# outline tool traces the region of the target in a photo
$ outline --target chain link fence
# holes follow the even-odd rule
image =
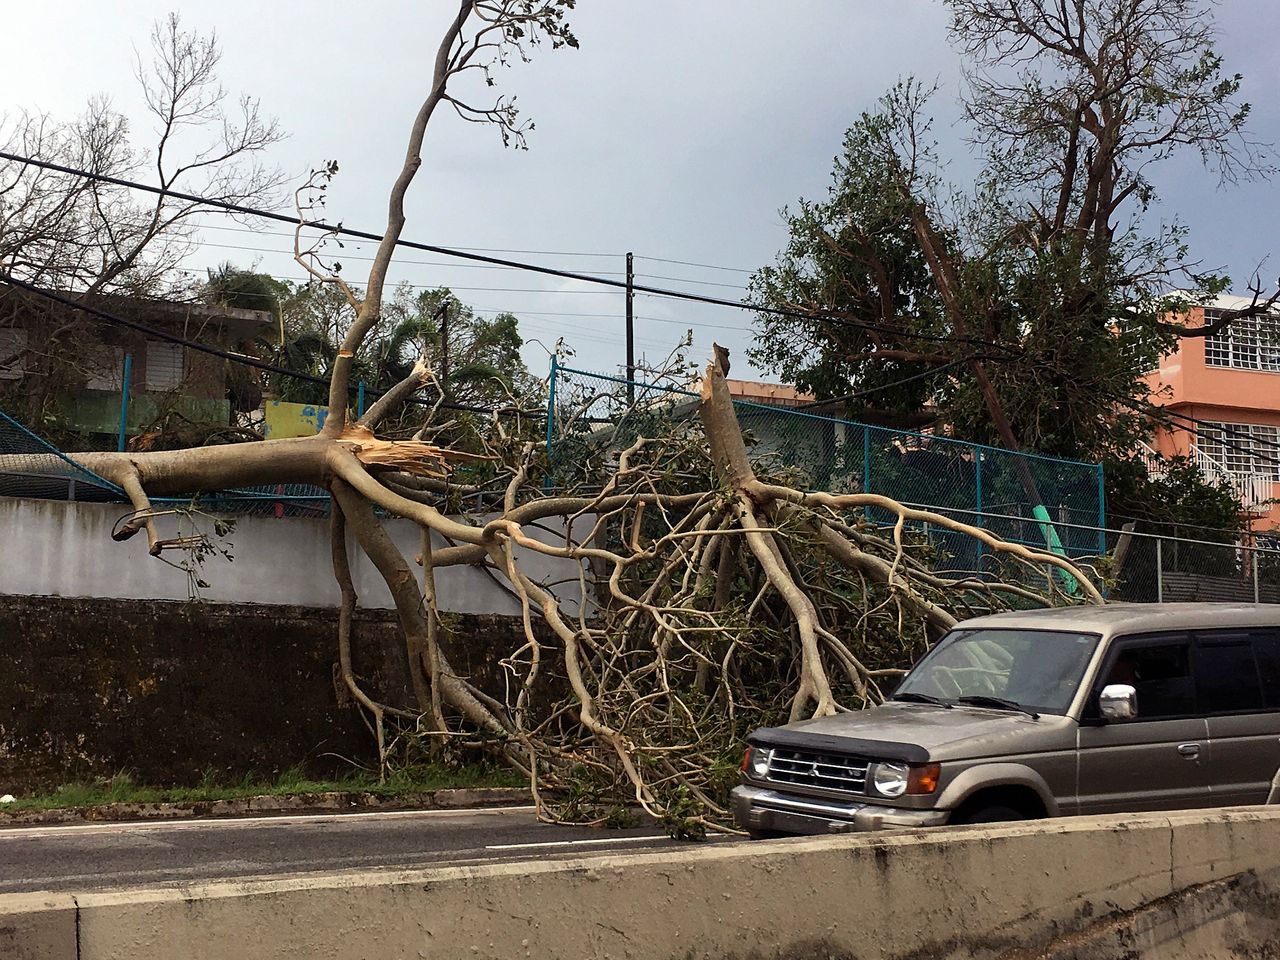
[[[1182,529],[1173,534],[1105,527],[1101,466],[1036,456],[741,401],[736,409],[757,465],[790,478],[798,486],[841,493],[867,490],[989,530],[1002,539],[1041,549],[1054,544],[1065,555],[1096,572],[1110,599],[1143,602],[1195,601],[1280,602],[1280,543],[1258,537],[1246,543],[1230,531]],[[548,406],[548,486],[582,483],[602,447],[618,450],[640,436],[685,430],[701,442],[696,395],[674,383],[637,383],[560,367],[552,377]],[[91,472],[0,410],[0,496],[123,504],[128,509],[127,497],[115,484]],[[322,517],[328,514],[329,496],[324,488],[302,484],[281,484],[200,494],[199,507],[219,514],[288,517]],[[939,573],[995,578],[1008,576],[1011,568],[969,537],[922,523],[917,531],[933,544]],[[1041,493],[1041,512],[1027,498],[1024,469]],[[156,498],[155,505],[191,503],[191,497]]]
[[[939,436],[858,423],[795,409],[735,400],[735,410],[757,470],[786,477],[798,488],[843,493],[875,493],[936,510],[969,512],[968,521],[1004,539],[1054,549],[1069,556],[1097,555],[1106,549],[1100,530],[1105,524],[1102,465],[1013,452]],[[590,460],[585,451],[606,437],[617,447],[647,432],[651,436],[683,427],[698,432],[697,396],[675,382],[641,383],[556,365],[552,369],[548,411],[548,453],[557,485],[592,480],[577,475]],[[977,570],[982,563],[977,544],[969,537],[955,536],[952,545],[953,561]]]
[[[0,409],[0,496],[87,502],[128,503],[128,498],[117,485],[85,468],[31,431],[17,420]],[[279,484],[205,493],[198,497],[199,508],[213,512],[240,515],[275,516],[328,516],[329,494],[324,488],[305,484]],[[152,497],[153,505],[191,504],[193,497]]]
[[[115,502],[127,500],[122,490],[114,484],[84,468],[0,410],[0,496],[100,502]]]
[[[784,407],[735,400],[735,409],[756,468],[789,479],[796,487],[841,493],[874,492],[987,530],[1002,540],[1060,553],[1093,572],[1112,600],[1280,602],[1280,543],[1239,542],[1240,536],[1229,531],[1181,530],[1174,534],[1106,528],[1102,465],[1008,451],[949,438],[858,423]],[[696,394],[677,381],[643,383],[553,364],[549,393],[547,442],[552,486],[589,483],[601,448],[622,449],[639,436],[659,436],[684,429],[700,437]],[[970,536],[919,523],[916,532],[930,540],[939,573],[991,579],[1026,576],[1027,570],[998,557]],[[890,524],[891,514],[871,508],[868,518]]]

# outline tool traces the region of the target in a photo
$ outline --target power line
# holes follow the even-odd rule
[[[746,274],[750,275],[756,272],[755,270],[714,265],[674,259],[636,255],[635,259],[707,269]]]
[[[642,276],[656,280],[663,280],[695,284],[705,286],[711,286],[739,290],[744,290],[743,285],[711,281],[705,281],[686,278],[647,274],[637,274],[637,276]]]
[[[547,275],[663,297],[751,311],[769,315],[823,322],[920,341],[943,343],[963,343],[999,351],[1007,349],[998,344],[965,336],[916,333],[889,326],[759,304],[733,301],[708,295],[636,284],[629,286],[624,282],[593,275],[532,264],[439,246],[398,239],[395,245],[500,266],[508,266]],[[0,158],[141,191],[162,197],[166,196],[247,216],[299,225],[296,217],[146,184],[1,151]],[[384,238],[377,234],[318,221],[302,221],[300,225],[334,234],[381,242]]]
[[[1163,406],[1120,396],[1116,394],[1109,394],[1111,399],[1122,403],[1154,420],[1165,418],[1173,418],[1218,432],[1236,436],[1247,440],[1254,444],[1280,450],[1280,442],[1267,440],[1237,429],[1228,423],[1209,421],[1175,411]],[[1191,429],[1178,425],[1173,426],[1191,434]],[[1238,445],[1234,449],[1245,449]],[[1270,462],[1280,463],[1280,460]],[[1260,426],[1271,426],[1264,424]]]
[[[975,360],[985,359],[989,358],[974,354],[892,382],[841,396],[818,400],[801,405],[801,409],[830,403],[845,402],[862,398],[869,395],[885,391],[934,376],[947,370],[967,364]]]
[[[1145,411],[1152,420],[1159,419],[1164,414],[1221,432],[1241,437],[1253,444],[1276,447],[1280,447],[1280,444],[1256,438],[1249,434],[1232,429],[1224,429],[1225,425],[1221,426],[1169,411],[1159,414],[1152,411]],[[1225,449],[1247,455],[1251,458],[1275,466],[1280,466],[1280,458],[1271,457],[1239,442],[1222,437],[1217,440]],[[1168,424],[1171,429],[1180,430],[1201,439],[1203,435],[1201,431],[1181,423]],[[1227,473],[1232,473],[1223,466]]]
[[[457,245],[451,249],[473,252],[494,253],[508,253],[526,255],[557,256],[595,258],[622,258],[623,254],[592,252],[558,251],[500,248],[476,247]],[[260,235],[294,237],[294,231],[277,231],[257,230],[246,227],[239,227],[222,224],[199,224],[200,229],[219,230]],[[27,162],[36,163],[32,160]]]
[[[397,266],[409,265],[446,267],[452,269],[509,270],[518,270],[521,268],[506,266],[491,266],[483,264],[460,264],[444,261],[402,259],[394,261]],[[248,252],[275,254],[293,259],[293,252],[262,247],[201,241],[201,246],[218,249],[227,249]],[[334,252],[330,259],[339,260],[372,261],[376,258],[372,256],[350,253],[338,253]],[[607,271],[597,274],[601,276],[624,276],[622,271]]]
[[[1168,416],[1195,424],[1199,427],[1203,427],[1216,432],[1229,434],[1246,439],[1255,444],[1280,450],[1280,442],[1273,441],[1252,435],[1246,431],[1239,430],[1230,424],[1223,422],[1207,421],[1174,411],[1167,411]]]
[[[602,313],[528,310],[523,308],[498,307],[469,304],[475,310],[488,313],[509,313],[519,318],[545,316],[603,319],[621,319],[620,314]],[[688,328],[701,328],[722,330],[740,333],[750,333],[746,327],[643,315],[635,315],[636,320],[684,326]],[[500,292],[507,288],[486,287],[480,288],[451,286],[447,284],[417,284],[406,281],[398,281],[395,286],[406,286],[413,289],[426,290],[446,289],[450,291],[461,290],[477,292]],[[303,284],[314,282],[314,278],[255,272],[259,275],[282,281]],[[207,271],[191,268],[174,268],[176,272],[203,275]]]
[[[1246,455],[1253,461],[1259,461],[1268,465],[1280,467],[1280,459],[1269,456],[1239,442],[1223,438],[1218,438],[1218,442],[1227,450]],[[1171,429],[1180,430],[1201,439],[1201,433],[1183,424],[1170,424]],[[1232,476],[1237,476],[1223,464],[1221,466],[1224,472]]]
[[[526,249],[476,247],[453,244],[452,249],[471,252],[492,253],[505,253],[540,256],[558,256],[609,259],[621,259],[625,254],[573,251],[557,251]],[[256,230],[249,227],[235,226],[224,224],[200,224],[200,229],[285,237],[295,237],[295,231]],[[637,254],[634,259],[660,263],[675,264],[707,269],[746,274],[755,273],[751,270],[696,263],[686,261],[644,256]],[[655,279],[685,280],[686,278],[654,276]],[[600,275],[624,275],[621,271],[600,273]]]

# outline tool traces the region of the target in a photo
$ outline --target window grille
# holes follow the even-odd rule
[[[159,341],[147,340],[146,346],[145,388],[150,391],[171,391],[176,389],[182,384],[184,377],[184,357],[182,345]]]
[[[1206,365],[1213,366],[1280,372],[1280,315],[1269,313],[1234,320],[1216,334],[1205,338]],[[1205,308],[1205,323],[1209,324],[1222,317],[1224,310]]]
[[[1280,427],[1265,425],[1216,422],[1204,422],[1199,426],[1198,446],[1202,453],[1236,476],[1262,476],[1280,482]]]

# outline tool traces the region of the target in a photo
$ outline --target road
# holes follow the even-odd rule
[[[84,824],[49,827],[15,827],[0,829],[0,894],[27,891],[72,892],[136,886],[164,886],[218,879],[353,869],[475,863],[498,860],[593,855],[677,844],[653,827],[613,830],[539,824],[531,807],[500,807],[469,810],[411,811],[262,817],[233,819]]]

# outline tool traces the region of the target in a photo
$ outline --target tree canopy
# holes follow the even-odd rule
[[[1206,0],[1085,0],[1070,5],[1042,0],[949,0],[952,42],[966,59],[967,85],[963,97],[970,147],[982,160],[982,174],[971,188],[949,184],[930,129],[931,90],[910,79],[899,82],[848,129],[827,197],[784,212],[791,238],[776,260],[754,275],[750,290],[762,303],[790,308],[801,316],[760,315],[755,359],[824,398],[846,397],[850,416],[909,425],[937,421],[965,439],[1090,460],[1125,461],[1151,432],[1154,413],[1144,377],[1182,336],[1204,333],[1167,322],[1170,315],[1226,290],[1230,278],[1202,272],[1189,259],[1187,229],[1174,217],[1160,217],[1152,176],[1159,164],[1180,151],[1197,151],[1211,174],[1228,181],[1272,174],[1270,154],[1247,134],[1248,104],[1239,100],[1241,77],[1226,73],[1214,48],[1213,3]]]
[[[508,404],[514,396],[529,392],[534,382],[520,354],[523,343],[515,314],[505,312],[487,318],[457,299],[447,287],[416,288],[404,282],[395,287],[383,308],[383,322],[362,342],[352,368],[351,381],[364,384],[369,392],[382,393],[408,377],[418,359],[425,357],[435,375],[438,397],[461,406],[486,408]],[[286,282],[252,270],[226,264],[211,272],[202,294],[207,300],[229,306],[264,310],[278,318],[279,339],[263,341],[260,348],[281,366],[304,375],[329,380],[339,348],[353,321],[347,293],[335,284]],[[327,396],[326,384],[282,374],[270,374],[269,388],[280,400],[324,404]],[[359,297],[360,287],[349,287]]]

